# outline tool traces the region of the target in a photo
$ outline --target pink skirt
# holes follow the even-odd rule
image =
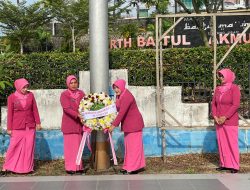
[[[145,163],[144,151],[143,144],[142,131],[138,132],[124,133],[124,141],[125,151],[124,160],[123,169],[129,171],[129,172],[138,170],[144,168],[146,164]]]
[[[82,135],[80,134],[64,134],[64,152],[65,166],[65,170],[68,171],[76,171],[83,170],[83,166],[81,161],[80,167],[76,165],[76,160],[79,147],[82,137]]]
[[[220,161],[220,166],[222,167],[231,168],[239,170],[240,165],[239,160],[240,156],[239,155],[238,136],[238,126],[234,126],[223,125],[219,126],[216,126],[216,130],[218,146]]]
[[[35,142],[35,129],[29,129],[27,126],[26,130],[12,130],[12,134],[10,138],[10,143],[7,151],[4,166],[3,164],[3,169],[17,173],[28,173],[33,171],[34,166],[34,162]]]

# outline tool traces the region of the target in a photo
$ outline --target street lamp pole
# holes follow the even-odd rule
[[[108,31],[108,0],[91,0],[89,6],[89,17],[90,39],[90,92],[104,92],[108,93],[109,83],[109,54]],[[96,170],[103,170],[108,169],[110,165],[109,151],[109,145],[107,141],[107,137],[102,131],[98,131],[96,134],[95,150],[94,155],[94,162]]]

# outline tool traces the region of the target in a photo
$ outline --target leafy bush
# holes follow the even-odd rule
[[[65,79],[68,74],[78,74],[79,71],[84,70],[89,70],[89,52],[82,52],[80,53],[36,53],[24,55],[15,55],[11,57],[5,56],[4,55],[0,56],[0,63],[12,83],[16,78],[24,77],[30,81],[32,89],[55,88],[65,88]],[[193,94],[195,88],[199,88],[205,91],[201,93],[209,93],[213,87],[213,74],[212,76],[213,64],[212,60],[213,56],[213,49],[201,47],[200,48],[182,49],[170,49],[164,50],[163,55],[164,83],[166,85],[180,85],[184,87],[183,92],[188,94],[191,88]],[[128,69],[129,84],[132,85],[145,86],[156,85],[156,77],[155,50],[150,49],[142,50],[131,50],[118,49],[110,51],[110,69]],[[249,86],[250,66],[250,44],[237,46],[229,55],[221,67],[229,67],[233,69],[237,76],[237,83],[241,85],[244,89],[248,90]],[[226,46],[222,46],[218,48],[218,62],[229,48]],[[14,89],[8,88],[1,96],[5,98]]]

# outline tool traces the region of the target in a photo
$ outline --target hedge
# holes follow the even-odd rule
[[[0,64],[3,64],[6,75],[10,78],[12,83],[16,78],[25,77],[31,82],[31,86],[33,89],[52,88],[65,88],[65,79],[68,74],[76,74],[80,71],[89,69],[89,52],[69,53],[49,53],[35,53],[23,55],[0,55]],[[211,89],[213,85],[212,71],[213,65],[212,59],[213,55],[213,49],[211,48],[200,47],[187,49],[180,48],[164,50],[163,54],[164,76],[164,84],[167,85],[200,86]],[[129,79],[129,84],[132,85],[147,86],[156,84],[155,68],[155,50],[150,49],[144,50],[143,49],[135,50],[118,49],[110,51],[110,69],[128,69]],[[250,44],[236,46],[229,55],[222,67],[230,67],[236,72],[237,78],[237,83],[241,85],[244,89],[248,89],[249,81],[250,49]],[[228,46],[222,46],[218,48],[218,62],[224,54],[228,49]],[[5,98],[13,89],[6,89],[5,94],[1,94],[2,98]]]

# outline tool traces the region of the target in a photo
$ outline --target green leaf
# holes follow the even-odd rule
[[[5,89],[5,85],[4,81],[0,81],[0,87],[1,89]]]

